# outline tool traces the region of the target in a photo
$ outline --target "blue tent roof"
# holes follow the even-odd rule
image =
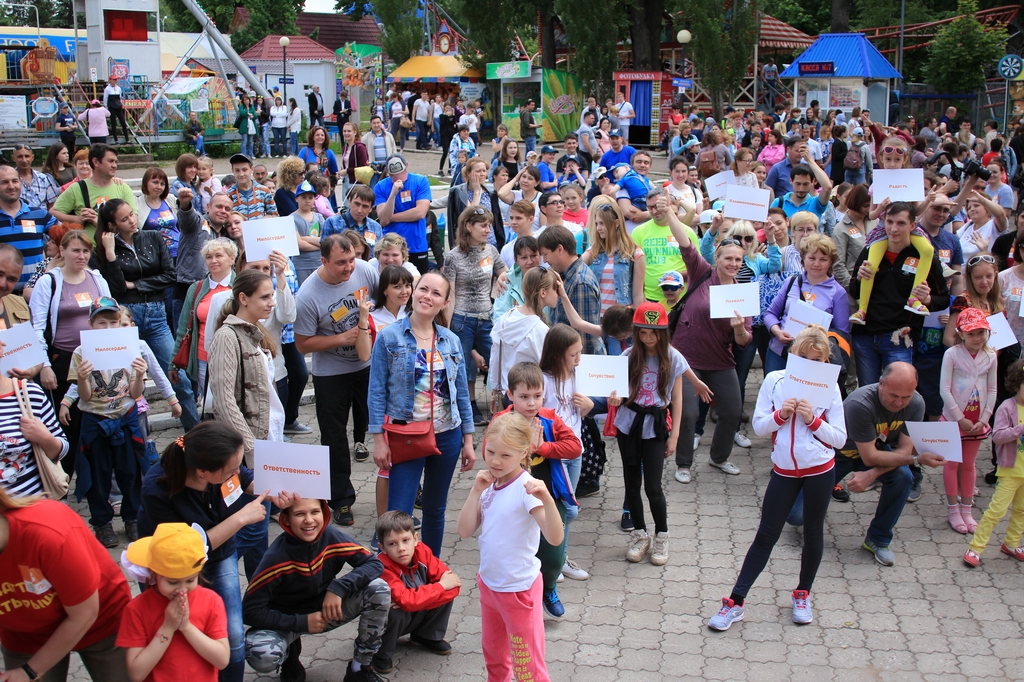
[[[783,78],[799,78],[798,65],[802,62],[834,62],[835,72],[833,78],[854,77],[869,79],[898,79],[902,76],[877,49],[860,33],[847,33],[843,34],[823,34],[780,74]]]

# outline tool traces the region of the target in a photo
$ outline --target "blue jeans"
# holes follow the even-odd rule
[[[282,127],[282,128],[276,127],[272,128],[273,136],[273,154],[283,156],[287,155],[286,142],[287,129]]]
[[[893,344],[891,332],[872,335],[852,335],[852,348],[856,364],[858,380],[861,386],[877,383],[883,369],[893,362],[900,361],[911,363],[913,358],[913,349],[900,343]]]
[[[139,330],[139,338],[147,342],[163,371],[167,373],[172,357],[174,338],[167,324],[166,309],[163,301],[152,301],[145,303],[127,304],[126,307],[131,311],[134,323]],[[180,382],[173,385],[177,397],[182,408],[181,423],[186,432],[199,423],[199,419],[195,405],[195,399],[190,382],[184,372],[179,372]]]
[[[845,169],[845,181],[855,185],[864,183],[866,179],[866,169],[862,168],[859,170],[855,170]]]
[[[269,156],[271,152],[270,149],[270,127],[269,122],[261,124],[261,137],[262,147],[261,151],[264,156]]]
[[[535,151],[536,147],[536,135],[524,137],[524,141],[526,152]]]
[[[443,538],[446,508],[454,471],[460,460],[463,438],[461,427],[444,432],[435,434],[437,447],[441,454],[413,460],[394,465],[390,471],[388,494],[388,510],[401,510],[412,516],[416,496],[422,476],[422,515],[421,538],[436,556],[440,555]]]
[[[876,512],[865,537],[880,546],[889,546],[893,538],[893,530],[901,515],[912,487],[913,477],[908,466],[900,466],[878,477],[882,485]],[[862,460],[836,456],[835,482],[839,482],[852,472],[869,470]]]
[[[268,547],[268,534],[271,502],[267,501],[263,503],[267,513],[262,521],[244,526],[236,535],[236,555],[238,559],[242,559],[247,580],[251,582],[253,576]],[[246,496],[247,502],[256,497]]]
[[[765,359],[765,367],[764,369],[765,375],[773,371],[781,370],[785,369],[786,362],[782,357],[782,356],[776,353],[769,348],[767,351]]]
[[[204,143],[204,136],[201,134],[196,137],[195,143],[195,147],[197,154],[201,156],[206,154]]]
[[[240,153],[248,156],[251,158],[253,155],[253,150],[254,136],[249,134],[246,132],[240,132]]]
[[[433,119],[433,139],[435,144],[439,147],[441,147],[440,132],[439,134],[440,126],[440,120],[438,116]],[[446,154],[447,154],[447,150],[441,150]]]
[[[218,594],[222,599],[226,610],[230,651],[230,661],[227,667],[219,673],[219,682],[243,682],[245,667],[244,627],[242,620],[242,601],[237,557],[233,555],[222,560],[207,562],[203,568],[203,575],[209,582],[209,588]]]
[[[568,474],[570,483],[574,493],[580,478],[583,458],[582,455],[573,459],[564,461],[565,466]],[[566,531],[572,520],[576,519],[579,513],[579,506],[573,506],[566,503]],[[584,424],[583,428],[587,428]]]
[[[289,132],[289,138],[290,148],[289,153],[292,155],[298,155],[299,150],[298,139],[299,132]]]
[[[417,140],[416,145],[417,149],[429,149],[430,145],[430,134],[427,127],[427,121],[416,120]]]
[[[461,342],[466,363],[467,380],[471,387],[475,381],[477,376],[477,367],[471,356],[471,351],[475,349],[486,360],[490,359],[492,322],[490,317],[481,318],[469,316],[458,312],[454,312],[449,329],[457,334]],[[471,397],[474,395],[471,388]]]
[[[308,381],[308,372],[303,355],[299,353],[294,342],[281,344],[281,351],[283,355],[288,376],[277,382],[277,388],[279,397],[285,410],[285,424],[291,424],[297,421],[300,402],[304,390]]]

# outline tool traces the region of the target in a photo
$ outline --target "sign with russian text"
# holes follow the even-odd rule
[[[23,323],[15,325],[11,328],[0,332],[0,370],[6,376],[11,376],[10,369],[27,370],[46,361],[46,351],[39,342],[32,325]]]
[[[729,185],[736,185],[736,176],[733,170],[727,170],[716,174],[706,179],[705,184],[708,197],[712,202],[726,195],[726,190]]]
[[[830,61],[824,61],[820,62],[798,62],[798,70],[799,76],[833,76],[835,72],[834,62]]]
[[[763,222],[767,219],[770,201],[770,191],[738,185],[727,185],[725,195],[725,203],[723,209],[723,216],[732,218]]]
[[[804,301],[791,299],[786,320],[782,330],[794,337],[805,328],[812,324],[817,324],[829,330],[832,319],[832,315]]]
[[[294,218],[288,216],[246,221],[242,223],[243,242],[245,246],[246,260],[250,262],[268,259],[271,251],[276,250],[289,257],[300,255]]]
[[[962,442],[958,422],[940,421],[936,422],[905,422],[907,430],[917,454],[930,453],[944,457],[948,461],[962,463]]]
[[[91,363],[94,370],[105,371],[130,368],[135,359],[141,356],[138,332],[138,327],[108,329],[84,330],[80,333],[80,340],[82,352],[82,359]]]
[[[576,369],[576,390],[583,395],[608,398],[614,390],[619,398],[626,399],[629,395],[628,372],[628,356],[590,355],[581,355],[579,364]]]
[[[916,202],[925,200],[924,179],[924,169],[919,168],[890,170],[882,169],[875,170],[871,187],[874,203],[879,203],[886,198],[893,202],[900,201]]]
[[[754,282],[743,284],[709,286],[710,318],[715,319],[734,318],[737,312],[745,317],[752,317],[760,314],[759,284]]]
[[[330,468],[330,454],[328,446],[255,440],[254,445],[254,491],[260,492],[270,489],[270,495],[277,495],[284,491],[299,494],[302,498],[322,499],[331,499]]]
[[[991,331],[988,342],[988,346],[995,350],[998,350],[1019,343],[1015,335],[1012,330],[1004,313],[1000,312],[987,318],[990,325]]]
[[[789,352],[781,392],[783,399],[795,398],[799,400],[806,400],[814,408],[830,408],[837,386],[837,382],[841,366],[836,364],[808,360]],[[792,418],[801,418],[795,414]]]

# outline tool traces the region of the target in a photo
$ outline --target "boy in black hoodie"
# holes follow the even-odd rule
[[[306,671],[299,661],[302,634],[327,632],[358,617],[359,622],[353,660],[347,669],[343,682],[378,682],[382,679],[371,669],[370,662],[380,647],[391,604],[389,584],[382,579],[383,563],[335,526],[325,522],[330,513],[326,500],[304,499],[280,513],[280,523],[284,531],[267,550],[243,598],[243,622],[251,627],[246,634],[246,660],[256,672],[270,673],[280,669],[281,682],[303,682]],[[339,576],[346,562],[353,568],[345,575]]]

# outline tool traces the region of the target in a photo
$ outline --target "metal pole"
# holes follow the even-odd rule
[[[1010,80],[1006,78],[1005,83],[1004,106],[1004,113],[1002,122],[1004,134],[1009,135],[1008,119],[1010,92]]]
[[[259,79],[248,68],[217,28],[214,23],[193,0],[180,0],[197,20],[202,28],[205,28],[210,39],[220,48],[258,95],[269,98],[270,94]]]
[[[900,77],[897,81],[897,87],[902,95],[902,82],[904,39],[905,25],[905,0],[901,0],[901,13],[900,24],[899,43],[897,55],[897,69],[900,73]]]
[[[284,105],[287,106],[288,99],[287,96],[287,64],[286,53],[287,49],[286,46],[282,46],[283,54],[282,60],[283,73],[282,80],[283,78],[283,83]]]

